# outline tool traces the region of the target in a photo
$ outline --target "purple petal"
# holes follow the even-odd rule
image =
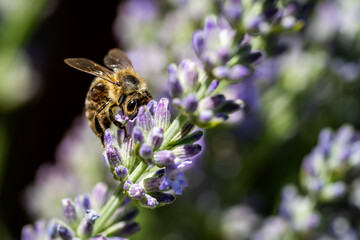
[[[194,113],[197,110],[198,106],[198,102],[197,98],[194,94],[190,94],[186,96],[184,100],[184,107],[186,111],[190,113]]]

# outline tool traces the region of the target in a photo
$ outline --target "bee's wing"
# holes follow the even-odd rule
[[[94,75],[103,79],[109,81],[113,82],[113,76],[112,78],[113,73],[112,71],[88,59],[82,58],[69,58],[64,60],[65,63],[74,68],[81,71]]]
[[[133,67],[131,62],[129,58],[126,53],[119,49],[112,49],[107,53],[109,54],[104,57],[104,63],[106,67],[116,70],[128,68],[132,68]]]

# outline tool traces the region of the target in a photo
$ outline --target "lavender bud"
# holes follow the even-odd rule
[[[264,57],[264,56],[263,52],[262,52],[258,50],[256,51],[254,51],[249,54],[245,56],[244,55],[243,61],[249,64],[255,65],[261,62]]]
[[[142,106],[141,106],[138,112],[136,126],[139,127],[142,132],[146,137],[152,127],[152,117],[149,111],[146,107]]]
[[[181,129],[175,136],[173,139],[174,143],[175,142],[179,140],[185,136],[186,136],[194,129],[195,125],[191,123],[186,123]]]
[[[222,48],[220,48],[217,52],[217,58],[221,64],[226,64],[227,61],[228,63],[230,56],[230,50],[228,48],[224,47]]]
[[[161,192],[153,192],[155,193],[151,193],[151,196],[155,198],[161,206],[164,205],[170,204],[175,201],[176,197],[174,195]]]
[[[100,182],[96,184],[96,185],[93,189],[91,194],[92,204],[94,209],[100,209],[106,202],[108,198],[108,189],[105,183]]]
[[[281,17],[281,13],[280,11],[277,7],[273,6],[269,6],[267,7],[263,10],[263,14],[265,17],[267,21],[271,21],[276,20],[275,18],[279,17],[279,13]]]
[[[51,219],[53,220],[50,220],[48,225],[47,228],[47,232],[49,236],[51,239],[55,239],[58,235],[58,225],[55,219]],[[22,240],[24,240],[23,237]]]
[[[30,225],[31,224],[27,225],[22,228],[21,237],[22,240],[34,240],[34,236],[32,235],[34,235],[32,226]]]
[[[116,143],[116,139],[114,134],[112,130],[110,129],[106,129],[104,135],[104,142],[105,146],[115,143]]]
[[[136,126],[133,130],[133,138],[136,143],[142,143],[144,138],[141,130],[137,127]]]
[[[71,240],[73,239],[73,235],[74,235],[71,229],[65,226],[59,226],[57,232],[58,230],[58,234],[61,239],[66,240]]]
[[[228,74],[229,74],[229,70],[228,67],[224,66],[220,66],[215,68],[214,68],[212,72],[215,77],[219,79],[227,78]]]
[[[222,107],[218,110],[219,112],[229,114],[234,112],[243,108],[244,104],[242,100],[238,99],[236,100],[230,100],[226,101]]]
[[[208,34],[208,32],[210,32],[216,29],[217,27],[217,19],[215,15],[210,15],[205,18],[205,24],[204,29],[206,34]]]
[[[192,38],[192,42],[193,48],[195,52],[199,57],[202,52],[203,52],[206,47],[204,34],[203,31],[195,31]]]
[[[204,111],[200,111],[199,118],[202,122],[208,122],[212,119],[214,115],[212,111],[210,110],[206,110]]]
[[[199,144],[186,144],[188,145],[183,145],[175,148],[175,149],[172,150],[173,154],[174,154],[178,157],[184,159],[190,158],[200,153],[202,148]]]
[[[207,90],[206,95],[209,95],[215,91],[219,84],[219,81],[217,80],[213,80],[210,84]]]
[[[158,206],[159,204],[159,203],[156,198],[153,197],[147,194],[146,193],[144,199],[142,199],[139,203],[144,207],[150,208],[154,208]]]
[[[147,192],[159,191],[159,187],[162,181],[163,181],[162,177],[150,177],[152,178],[147,178],[143,180],[143,184],[146,191]]]
[[[130,188],[132,184],[133,183],[129,180],[126,180],[124,183],[123,188],[125,191],[130,189]]]
[[[135,200],[139,200],[143,198],[145,195],[145,190],[143,186],[139,184],[132,184],[129,189],[128,192],[129,197],[130,197]]]
[[[77,215],[76,211],[75,206],[72,200],[68,198],[66,198],[61,200],[62,206],[62,210],[63,216],[67,223],[72,224],[74,224],[77,220]]]
[[[321,192],[321,196],[322,200],[327,201],[331,201],[335,199],[337,199],[341,197],[345,194],[346,190],[346,187],[344,183],[339,181],[325,186],[322,190]]]
[[[157,110],[158,103],[156,101],[152,100],[146,105],[146,106],[149,111],[152,117],[155,113],[156,108]]]
[[[190,94],[186,96],[184,100],[184,107],[186,111],[190,113],[194,113],[197,109],[198,105],[198,102],[196,96],[194,94]]]
[[[168,66],[168,70],[169,78],[176,78],[177,72],[177,65],[174,63],[173,63]]]
[[[175,155],[169,150],[162,150],[164,151],[159,151],[154,154],[154,162],[158,167],[162,167],[171,164],[173,164],[175,157]]]
[[[211,120],[216,121],[222,122],[225,121],[230,117],[225,113],[218,113],[214,119]]]
[[[283,18],[282,17],[281,24],[285,29],[291,29],[296,23],[296,18],[293,16],[287,16]]]
[[[126,178],[128,175],[128,171],[126,167],[119,165],[121,166],[116,166],[114,170],[114,172],[117,178],[121,180],[122,179]]]
[[[88,195],[84,194],[80,195],[75,198],[75,205],[80,207],[83,210],[89,209],[90,207],[90,199]]]
[[[151,146],[149,146],[149,145],[145,143],[141,145],[139,152],[140,157],[141,157],[146,160],[151,158],[152,154],[152,151]]]
[[[197,131],[193,133],[184,137],[173,143],[171,143],[171,147],[181,145],[194,143],[201,139],[203,135],[203,132],[201,131]]]
[[[138,209],[134,207],[134,208],[129,209],[121,218],[120,220],[123,221],[130,221],[132,220],[138,215],[139,211]]]
[[[178,98],[174,98],[172,101],[172,104],[174,107],[179,109],[182,108],[183,101],[182,100]]]
[[[258,16],[256,17],[255,17],[249,20],[246,25],[247,25],[247,29],[249,33],[254,34],[258,34],[260,31],[260,27],[261,25],[264,21],[263,17],[259,16]]]
[[[119,222],[111,227],[114,231],[114,235],[119,236],[130,236],[139,231],[140,230],[140,226],[136,223],[132,222],[132,223],[123,222]],[[116,239],[111,238],[108,240],[124,240],[126,239],[118,238],[114,238]]]
[[[352,152],[350,157],[349,158],[349,162],[351,166],[355,166],[357,169],[360,165],[360,142],[357,142],[352,145]]]
[[[169,84],[170,94],[172,98],[179,97],[183,94],[183,89],[177,77],[170,77],[169,75]],[[169,67],[170,68],[171,64]],[[170,73],[169,74],[170,76]]]
[[[105,151],[103,153],[103,159],[105,163],[108,167],[112,169],[121,164],[121,157],[119,149],[113,145],[108,145],[105,147]]]
[[[78,235],[82,237],[82,238],[91,236],[93,231],[93,226],[96,220],[100,217],[98,213],[91,209],[87,209],[89,210],[86,210],[85,218],[83,218],[78,227],[77,231]]]
[[[198,81],[198,71],[196,63],[192,62],[191,60],[185,59],[180,63],[180,78],[184,87],[186,92],[192,91],[197,85]]]
[[[121,206],[125,206],[131,202],[130,198],[128,197],[126,197],[123,201],[120,206],[123,207]],[[127,180],[127,182],[130,182],[129,186],[130,188],[131,183],[132,185],[131,181]]]
[[[156,150],[161,146],[163,139],[164,136],[163,131],[162,129],[158,127],[154,127],[151,131],[149,135],[150,140],[152,148],[155,150]]]
[[[210,96],[205,98],[200,101],[199,106],[201,109],[212,110],[213,110],[219,107],[225,103],[226,101],[225,96],[221,94],[217,94],[219,95]]]
[[[171,114],[169,108],[169,100],[166,98],[161,98],[159,102],[158,101],[158,105],[154,115],[154,122],[155,126],[160,128],[164,130],[164,131],[168,128],[170,124]]]
[[[223,4],[223,8],[222,10],[224,14],[229,21],[233,23],[239,20],[241,20],[240,19],[242,15],[242,10],[241,1],[239,0],[231,1],[225,1]]]
[[[232,67],[228,76],[229,79],[233,81],[240,81],[249,76],[251,72],[250,69],[242,65],[236,65]]]

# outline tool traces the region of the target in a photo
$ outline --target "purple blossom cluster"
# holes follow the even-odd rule
[[[226,79],[235,82],[239,82],[243,80],[251,74],[253,70],[252,67],[253,66],[260,62],[263,57],[263,53],[258,50],[252,51],[249,42],[249,36],[236,31],[230,27],[226,20],[222,18],[218,19],[214,14],[206,17],[203,30],[198,30],[194,32],[192,42],[195,53],[204,65],[205,70],[210,77],[212,76],[219,80]]]
[[[325,129],[320,132],[318,144],[304,160],[302,167],[302,184],[310,194],[315,196],[321,202],[333,201],[344,196],[349,190],[347,186],[347,182],[350,174],[359,170],[360,158],[360,140],[358,135],[351,126],[346,125],[342,127],[335,133],[329,129]]]
[[[23,228],[21,238],[23,240],[54,239],[72,240],[76,239],[107,240],[119,240],[124,239],[123,237],[129,236],[138,231],[139,227],[137,223],[133,222],[133,219],[139,211],[135,208],[127,206],[130,201],[124,201],[116,210],[107,223],[109,228],[112,228],[111,233],[106,233],[92,238],[93,228],[96,221],[100,216],[98,213],[110,197],[109,191],[107,187],[104,183],[99,182],[94,188],[90,195],[86,194],[79,195],[73,200],[69,198],[62,199],[61,203],[63,215],[63,220],[55,218],[47,222],[44,220],[39,220],[33,225],[27,225]]]
[[[225,0],[222,6],[222,12],[229,22],[238,29],[245,29],[246,32],[252,35],[256,35],[260,34],[265,35],[282,32],[293,32],[298,30],[303,26],[303,22],[299,19],[298,15],[300,8],[300,4],[293,1],[282,7],[279,6],[278,1],[253,1],[231,0]]]
[[[309,155],[304,158],[301,171],[300,179],[305,191],[301,195],[295,186],[289,185],[283,188],[277,219],[281,219],[287,225],[280,228],[276,227],[279,223],[272,222],[274,229],[278,229],[281,236],[306,237],[306,239],[358,239],[359,235],[355,229],[358,223],[359,216],[358,212],[359,188],[359,181],[357,176],[360,156],[359,151],[360,147],[359,135],[350,125],[344,125],[336,133],[327,128],[320,131],[318,144]],[[267,223],[257,232],[270,231]]]
[[[250,77],[253,72],[253,67],[263,59],[263,53],[258,50],[252,50],[249,36],[233,29],[231,27],[224,18],[218,18],[213,15],[206,17],[204,29],[195,31],[193,35],[193,49],[201,63],[185,59],[179,65],[171,64],[168,69],[170,94],[173,99],[172,104],[178,109],[199,127],[213,127],[223,122],[228,119],[230,114],[243,108],[244,104],[242,100],[238,99],[234,100],[227,100],[225,96],[221,92],[226,85],[238,83]]]
[[[112,173],[115,179],[125,182],[124,189],[131,199],[137,202],[144,207],[155,208],[173,202],[175,198],[174,194],[164,192],[172,189],[175,194],[181,194],[181,186],[186,186],[182,170],[186,166],[192,163],[192,158],[199,154],[201,150],[201,145],[194,143],[202,137],[202,131],[192,131],[194,125],[189,125],[187,130],[179,137],[172,140],[169,145],[162,147],[165,132],[169,128],[171,115],[169,108],[169,99],[163,98],[158,102],[153,100],[146,105],[140,108],[137,117],[133,120],[127,120],[126,130],[118,129],[116,137],[111,129],[106,130],[105,135],[105,150],[103,154],[104,161]],[[147,166],[148,171],[137,183],[127,179],[129,175],[140,162]],[[120,114],[117,119],[126,119]]]
[[[178,67],[174,64],[169,65],[169,78],[170,92],[173,99],[172,103],[174,107],[180,110],[183,114],[188,116],[193,123],[200,127],[212,127],[227,120],[230,114],[241,109],[243,107],[243,103],[241,99],[233,100],[227,100],[223,94],[213,94],[218,87],[219,81],[214,79],[204,91],[203,93],[198,90],[206,86],[207,76],[200,66],[199,66],[194,62],[190,60],[183,60]]]
[[[304,189],[299,189],[295,185],[291,184],[286,185],[282,190],[277,215],[268,217],[263,219],[260,224],[259,216],[249,209],[231,221],[241,221],[240,218],[253,219],[257,219],[254,223],[246,226],[241,233],[236,233],[234,238],[243,239],[261,240],[268,239],[328,239],[332,240],[339,239],[347,239],[352,240],[359,239],[360,235],[357,229],[360,217],[359,213],[360,205],[360,181],[358,175],[360,141],[359,134],[349,125],[344,125],[336,132],[327,128],[320,131],[318,144],[309,155],[304,158],[301,171],[300,179]],[[235,230],[229,229],[230,232]],[[240,234],[246,234],[246,236]]]

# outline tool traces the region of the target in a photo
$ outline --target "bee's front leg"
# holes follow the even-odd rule
[[[125,135],[125,137],[128,137],[126,129],[126,125],[127,121],[126,121],[123,123],[116,120],[114,111],[117,106],[118,105],[114,104],[110,106],[109,105],[108,111],[109,117],[111,122],[113,122],[115,126],[116,126],[124,131]]]

